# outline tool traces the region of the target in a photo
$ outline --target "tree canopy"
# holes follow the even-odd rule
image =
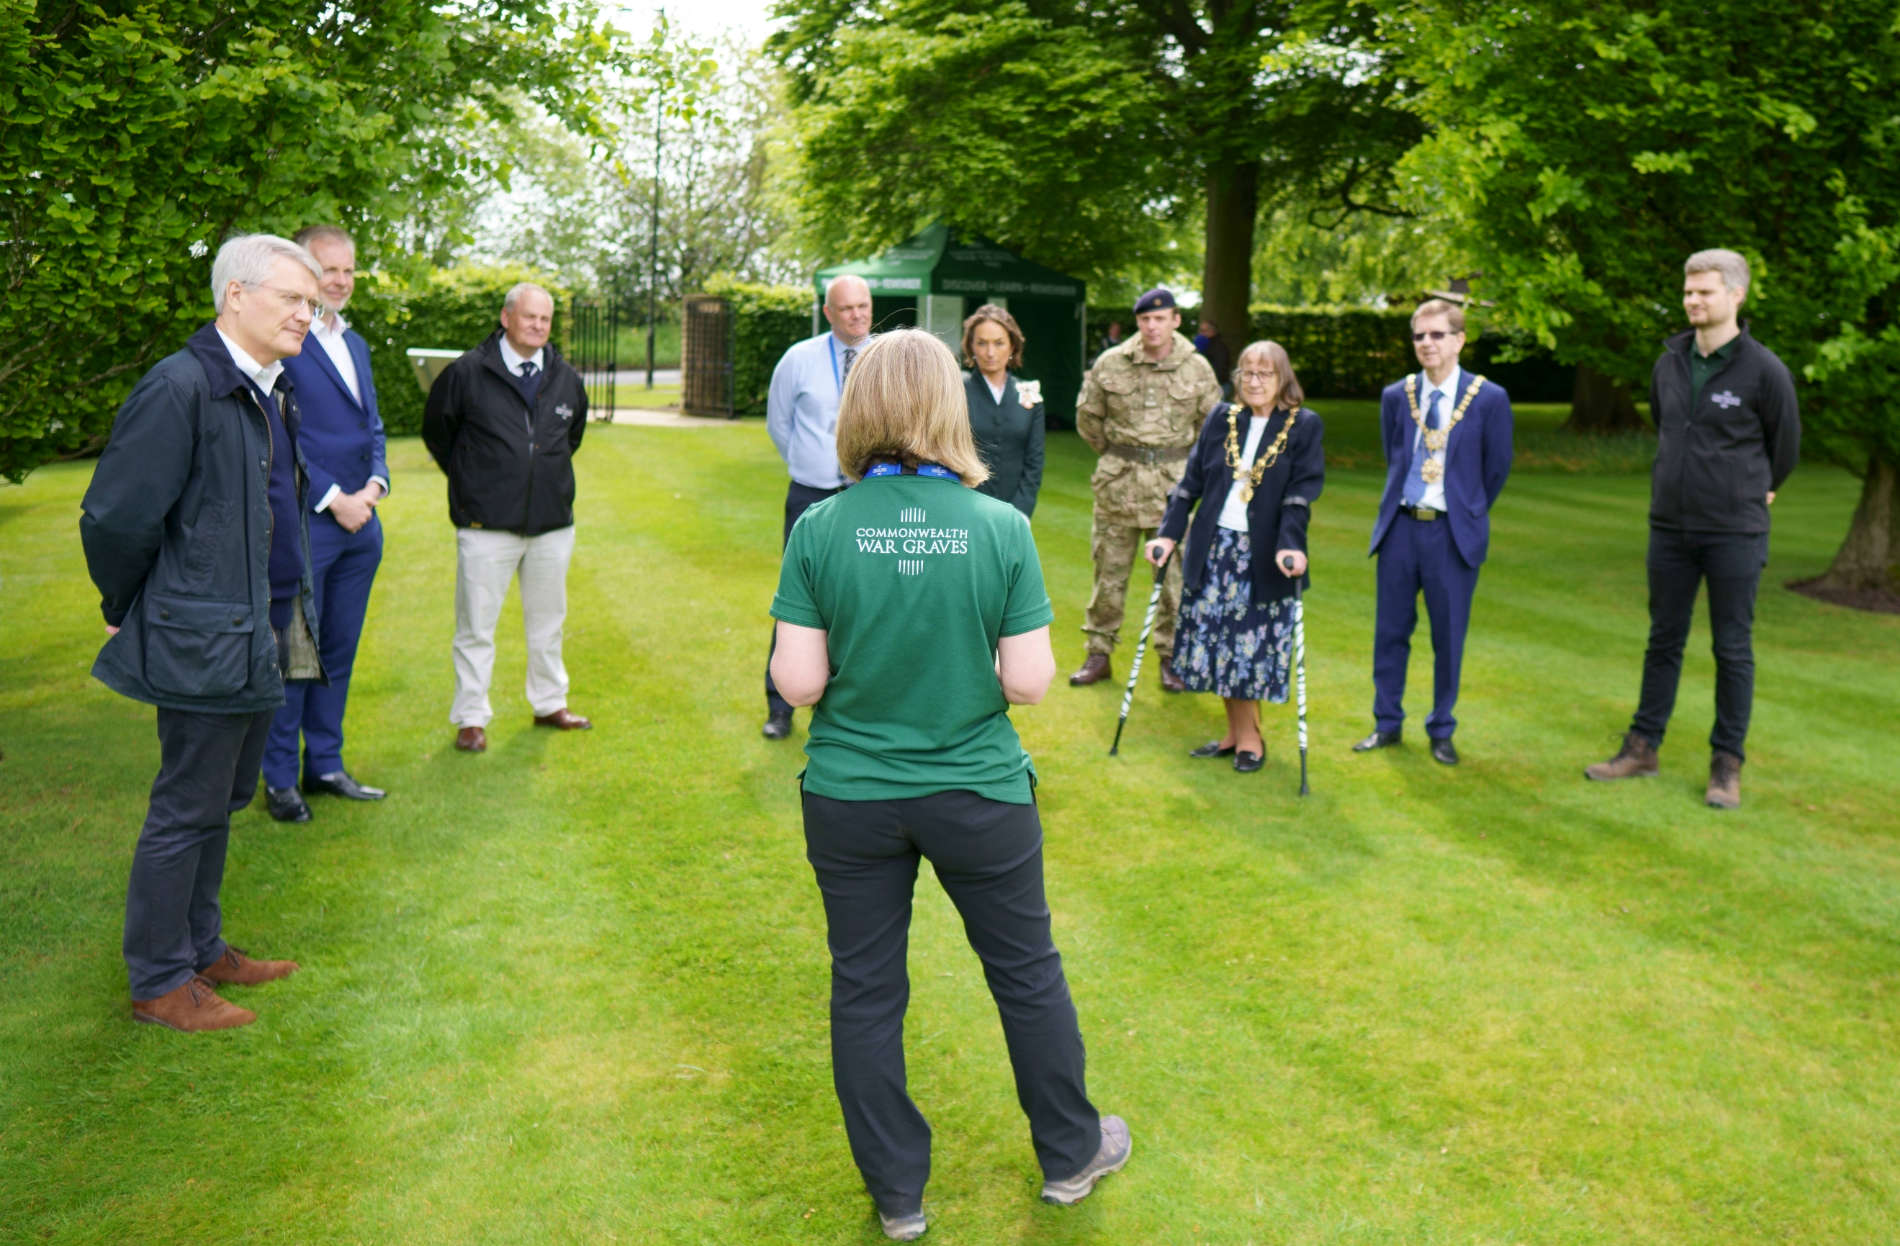
[[[342,222],[369,239],[387,237],[421,205],[453,195],[471,164],[467,149],[427,141],[459,114],[507,115],[512,86],[584,125],[594,76],[576,67],[608,56],[611,46],[582,0],[464,0],[341,7],[324,0],[94,0],[0,0],[0,233],[0,338],[9,344],[0,366],[0,474],[17,480],[36,463],[92,444],[108,430],[117,403],[136,376],[210,313],[209,254],[232,232],[286,232],[315,221]]]

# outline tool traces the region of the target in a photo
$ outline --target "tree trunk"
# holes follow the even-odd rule
[[[1562,427],[1567,432],[1596,435],[1648,430],[1649,426],[1638,413],[1629,384],[1585,364],[1579,364],[1576,369],[1570,416]]]
[[[1900,471],[1876,449],[1870,453],[1861,496],[1848,533],[1827,572],[1804,587],[1830,594],[1900,597],[1900,506],[1896,497],[1896,479]]]
[[[1202,315],[1215,323],[1220,339],[1227,345],[1230,359],[1236,359],[1241,349],[1251,340],[1248,306],[1251,292],[1251,268],[1258,203],[1259,162],[1250,161],[1212,168],[1207,179]]]

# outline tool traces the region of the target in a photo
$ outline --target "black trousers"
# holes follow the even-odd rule
[[[160,708],[156,713],[161,762],[135,852],[128,887],[123,947],[132,999],[150,1001],[172,991],[224,955],[219,894],[224,871],[231,813],[247,805],[255,793],[273,709],[249,714],[198,713]]]
[[[1751,625],[1759,578],[1768,556],[1768,534],[1699,534],[1652,527],[1647,555],[1650,625],[1639,704],[1630,729],[1660,747],[1675,704],[1685,646],[1700,585],[1706,578],[1713,653],[1716,665],[1715,718],[1709,741],[1711,748],[1742,757],[1751,712],[1754,675]]]
[[[887,1215],[918,1211],[930,1165],[930,1127],[907,1094],[903,1029],[908,1000],[907,949],[913,890],[920,858],[927,857],[960,914],[999,1011],[1021,1106],[1046,1180],[1072,1177],[1093,1158],[1100,1141],[1099,1115],[1085,1093],[1083,1042],[1051,928],[1042,875],[1041,828],[1036,806],[999,803],[963,790],[911,799],[857,802],[802,795],[807,850],[826,908],[832,965],[831,1030],[834,1081],[854,1159],[876,1204]]]
[[[781,549],[789,539],[789,535],[797,519],[813,504],[842,491],[844,487],[823,489],[806,486],[794,480],[789,485],[784,507],[784,518]],[[768,650],[768,664],[765,675],[765,692],[769,713],[791,713],[792,707],[778,694],[770,672],[770,660],[776,646],[776,626],[774,626]]]

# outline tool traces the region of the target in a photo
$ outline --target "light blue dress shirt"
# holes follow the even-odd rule
[[[793,480],[812,489],[835,489],[846,483],[837,460],[835,438],[843,374],[843,346],[830,331],[791,346],[781,358],[774,371],[767,402],[767,429]],[[855,348],[861,351],[868,341]]]

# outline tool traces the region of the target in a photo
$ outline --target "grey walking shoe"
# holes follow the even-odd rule
[[[878,1214],[882,1230],[886,1237],[895,1241],[912,1241],[924,1235],[927,1229],[926,1217],[921,1210],[906,1215],[888,1216],[880,1210]]]
[[[1072,1177],[1058,1181],[1046,1181],[1040,1193],[1045,1202],[1072,1206],[1086,1198],[1101,1178],[1120,1169],[1126,1164],[1131,1152],[1131,1139],[1128,1125],[1121,1117],[1112,1115],[1101,1117],[1101,1141],[1095,1157]]]
[[[1740,806],[1739,774],[1742,764],[1741,759],[1729,753],[1719,750],[1712,753],[1709,779],[1705,795],[1705,803],[1711,808],[1734,809]]]
[[[1585,778],[1595,781],[1610,781],[1636,777],[1653,777],[1660,771],[1657,749],[1644,737],[1632,730],[1626,733],[1620,751],[1610,759],[1585,767]]]

